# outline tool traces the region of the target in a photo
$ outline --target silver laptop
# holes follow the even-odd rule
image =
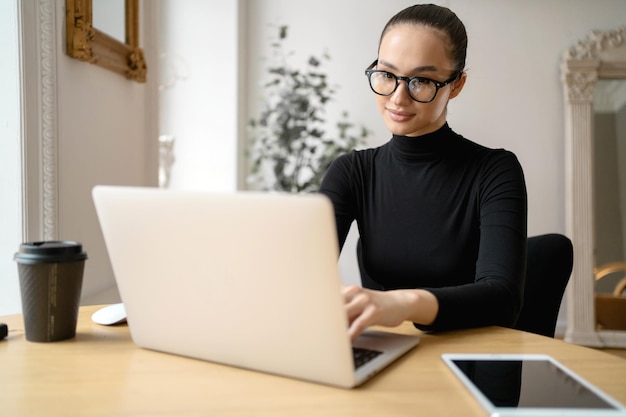
[[[165,190],[152,188],[98,186],[93,189],[94,202],[120,294],[126,310],[131,336],[136,344],[145,348],[279,375],[348,388],[359,385],[419,343],[419,337],[382,332],[367,331],[351,345],[347,331],[348,325],[340,289],[337,240],[332,205],[325,196],[247,192],[217,193]],[[356,368],[354,357],[356,351],[374,359]]]

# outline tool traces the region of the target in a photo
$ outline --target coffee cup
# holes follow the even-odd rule
[[[22,243],[14,258],[18,265],[18,271],[26,339],[32,342],[50,342],[68,339],[75,336],[85,262],[87,256],[80,243],[72,241],[42,241]]]

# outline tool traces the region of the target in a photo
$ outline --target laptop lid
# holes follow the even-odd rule
[[[93,191],[93,197],[120,294],[126,309],[131,335],[137,345],[151,349],[276,374],[345,387],[351,387],[363,382],[355,376],[337,265],[338,247],[332,205],[326,197],[318,195],[256,193],[252,192],[216,193],[164,190],[151,188],[97,186]],[[411,347],[403,347],[393,354],[393,360]],[[381,345],[381,337],[366,336]],[[397,335],[395,345],[407,338]],[[411,338],[413,346],[418,342]]]

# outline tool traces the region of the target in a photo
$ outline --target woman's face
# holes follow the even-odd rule
[[[407,24],[398,24],[387,31],[380,42],[377,69],[387,71],[399,76],[411,77],[420,76],[442,82],[450,78],[454,72],[453,63],[448,55],[444,34],[432,28]],[[465,72],[458,80],[439,89],[434,100],[428,103],[422,103],[415,101],[408,95],[405,81],[399,81],[398,87],[391,96],[376,95],[377,106],[388,129],[395,135],[410,136],[417,136],[436,131],[446,123],[446,108],[448,100],[457,96],[461,90],[465,81]]]

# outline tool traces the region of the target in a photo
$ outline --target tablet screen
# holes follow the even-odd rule
[[[618,410],[623,411],[621,407],[598,390],[574,375],[549,357],[535,358],[497,358],[444,355],[444,359],[462,379],[471,391],[479,391],[489,402],[490,410],[502,408],[515,409],[578,409],[612,411]]]

